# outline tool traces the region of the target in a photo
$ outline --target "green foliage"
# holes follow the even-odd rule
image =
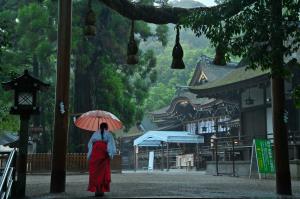
[[[14,35],[13,34],[15,22],[15,12],[13,11],[2,9],[0,7],[0,82],[5,82],[9,80],[22,70],[22,69],[13,64],[15,56],[13,51],[10,49],[13,44],[13,40],[12,39]],[[4,91],[2,87],[0,87],[0,131],[19,131],[19,119],[17,116],[13,116],[9,114],[10,107],[12,106],[12,92],[8,92]]]
[[[294,89],[293,93],[294,101],[297,108],[300,109],[300,86],[298,86]]]
[[[180,36],[180,42],[182,46],[184,51],[184,55],[183,59],[186,66],[186,70],[175,70],[170,68],[172,60],[172,52],[174,44],[175,36],[175,32],[173,31],[173,27],[169,27],[168,38],[171,42],[168,42],[167,46],[164,49],[159,42],[146,42],[142,45],[144,49],[154,49],[154,52],[157,56],[157,66],[153,75],[157,79],[157,83],[150,87],[149,94],[145,103],[144,108],[146,112],[153,111],[168,105],[171,101],[175,93],[177,85],[188,85],[189,82],[194,72],[196,64],[200,56],[204,54],[212,57],[215,53],[214,49],[209,47],[208,41],[204,37],[196,38],[193,33],[189,30],[182,30]]]
[[[220,21],[218,20],[219,16],[214,16],[209,12],[196,13],[184,20],[185,25],[192,28],[196,35],[200,35],[204,34],[216,45],[223,42],[227,46],[225,50],[235,55],[240,56],[243,58],[248,59],[250,63],[249,67],[255,69],[258,67],[262,67],[262,69],[272,68],[275,72],[277,70],[270,61],[271,52],[270,47],[271,46],[270,35],[272,30],[271,13],[270,6],[271,8],[271,0],[265,0],[263,1],[258,1],[255,3],[242,9],[239,13],[225,20]],[[284,55],[289,55],[299,49],[299,39],[300,33],[298,30],[297,26],[299,18],[298,14],[299,10],[298,1],[286,0],[283,3],[283,19],[284,39],[287,44],[284,49],[280,49],[284,52]],[[235,0],[225,0],[221,2],[227,3],[228,10],[233,9],[239,6]],[[199,25],[208,19],[211,23],[207,25]],[[284,70],[279,72],[285,74]]]
[[[0,103],[0,108],[1,106],[0,113],[0,132],[5,131],[3,130],[9,131],[13,131],[15,132],[19,130],[19,117],[17,116],[10,115],[8,114],[11,106],[13,105],[11,100],[12,94],[13,93],[6,92],[5,93],[1,87],[0,90],[1,94]]]
[[[39,93],[39,105],[42,109],[41,117],[36,117],[32,120],[30,125],[38,120],[37,125],[41,124],[45,129],[42,136],[42,142],[38,145],[43,145],[43,152],[48,152],[52,143],[48,142],[51,139],[51,131],[53,123],[54,103],[55,73],[56,53],[55,49],[56,35],[56,16],[57,12],[56,7],[57,2],[47,1],[42,1],[18,2],[8,1],[4,3],[3,10],[0,10],[0,19],[7,22],[5,26],[9,43],[10,44],[5,46],[0,57],[0,65],[1,71],[0,81],[7,81],[23,73],[24,69],[28,69],[33,75],[33,71],[35,71],[34,75],[41,80],[51,84],[49,91],[45,93]],[[12,97],[13,93],[3,91],[1,87],[0,92],[0,105],[2,108],[0,112],[0,130],[17,131],[19,128],[19,117],[10,115],[9,110],[12,105]]]
[[[175,87],[170,87],[169,85],[162,83],[158,83],[150,89],[149,94],[150,97],[146,99],[145,106],[145,110],[149,111],[153,111],[163,107],[169,104],[174,95],[176,90]]]
[[[162,45],[163,46],[165,47],[167,45],[168,41],[167,36],[168,30],[168,26],[166,25],[159,25],[161,26],[157,26],[156,29],[156,36],[157,36],[159,41],[161,41]]]

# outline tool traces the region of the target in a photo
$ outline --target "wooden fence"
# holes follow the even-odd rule
[[[48,153],[38,153],[34,154],[28,154],[27,161],[27,172],[29,173],[50,172],[51,170],[51,166],[52,154]],[[66,170],[69,172],[82,172],[80,173],[88,172],[88,162],[86,158],[86,153],[68,153],[66,157]],[[122,169],[121,159],[122,159],[120,155],[115,155],[113,160],[111,162],[111,171],[114,173],[121,173]]]

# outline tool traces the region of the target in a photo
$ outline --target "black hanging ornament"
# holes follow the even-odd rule
[[[185,67],[185,65],[182,58],[183,58],[184,52],[183,54],[183,50],[179,42],[180,38],[179,37],[179,32],[180,26],[178,25],[177,24],[176,29],[177,31],[175,45],[172,52],[172,56],[173,58],[171,66],[172,69],[184,69]]]
[[[132,23],[130,36],[128,45],[127,54],[127,64],[133,65],[138,63],[138,55],[137,57],[138,49],[137,44],[134,38],[134,22],[132,19]]]
[[[92,9],[91,6],[91,0],[89,0],[88,3],[88,11],[85,18],[85,25],[84,34],[87,36],[95,36],[96,34],[96,15]]]

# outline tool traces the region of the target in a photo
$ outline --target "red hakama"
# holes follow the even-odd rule
[[[110,190],[111,175],[110,168],[110,159],[107,152],[107,143],[103,141],[97,141],[93,143],[93,146],[91,156],[89,162],[89,182],[88,191],[93,192],[109,192]]]

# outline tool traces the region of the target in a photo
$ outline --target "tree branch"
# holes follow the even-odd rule
[[[98,0],[110,8],[114,10],[123,16],[129,19],[134,20],[141,20],[149,23],[160,24],[166,24],[168,23],[179,24],[182,17],[186,17],[191,14],[197,12],[201,12],[205,13],[210,12],[210,14],[217,16],[218,20],[223,20],[231,17],[235,15],[240,12],[243,8],[251,5],[258,0],[233,0],[229,3],[226,3],[211,7],[201,7],[186,9],[188,8],[170,7],[162,7],[160,8],[152,6],[146,5],[136,4],[132,3],[127,0]],[[207,21],[202,25],[206,25],[211,22]]]

